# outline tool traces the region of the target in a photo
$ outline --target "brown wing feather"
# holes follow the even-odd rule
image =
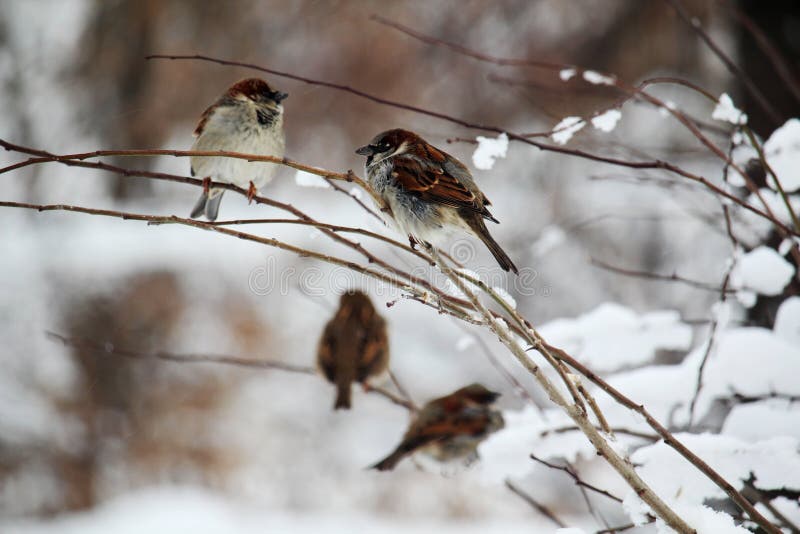
[[[336,365],[334,354],[336,340],[335,338],[333,325],[330,322],[326,327],[318,348],[317,361],[319,368],[329,382],[334,382]]]
[[[417,193],[423,199],[460,208],[465,208],[480,212],[485,211],[478,198],[455,178],[449,175],[440,167],[433,167],[415,159],[398,157],[394,159],[393,176],[406,191]]]

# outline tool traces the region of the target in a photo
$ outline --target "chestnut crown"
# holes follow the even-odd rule
[[[231,97],[243,96],[257,103],[270,103],[278,104],[289,96],[287,93],[273,90],[266,81],[258,78],[250,78],[238,82],[229,89],[227,95]]]

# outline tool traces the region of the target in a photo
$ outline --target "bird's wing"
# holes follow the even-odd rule
[[[400,155],[393,158],[392,176],[396,179],[400,186],[407,191],[417,195],[424,200],[458,208],[464,208],[478,213],[487,218],[491,216],[485,207],[484,197],[482,193],[469,187],[455,173],[445,170],[454,166],[442,152],[432,150],[429,158],[421,158],[411,155]]]
[[[335,379],[336,361],[334,356],[336,347],[336,337],[334,333],[333,325],[329,323],[324,330],[322,338],[319,344],[317,358],[318,366],[321,371],[329,381],[333,382]]]
[[[369,376],[380,374],[388,363],[388,341],[385,324],[384,320],[375,314],[368,323],[363,341],[359,351],[360,357],[358,363],[357,379],[362,382]]]

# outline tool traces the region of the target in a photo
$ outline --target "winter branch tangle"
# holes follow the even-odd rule
[[[735,488],[686,447],[640,405],[629,399],[565,352],[547,344],[530,325],[495,291],[477,279],[446,266],[436,252],[429,257],[468,299],[458,298],[373,256],[361,245],[342,238],[330,230],[332,238],[364,254],[368,261],[388,269],[388,273],[331,255],[304,249],[278,240],[231,229],[226,226],[175,216],[159,216],[67,205],[43,205],[2,201],[0,207],[31,209],[38,211],[72,211],[91,215],[143,221],[153,224],[177,224],[203,229],[285,250],[323,262],[353,270],[364,275],[403,289],[413,299],[447,315],[491,329],[510,350],[517,359],[537,380],[590,440],[599,452],[623,477],[660,518],[680,532],[693,532],[691,528],[654,493],[636,473],[629,461],[620,456],[608,442],[608,438],[591,423],[572,380],[564,370],[563,365],[573,368],[627,407],[645,415],[648,422],[663,439],[716,483],[759,524],[770,525]],[[147,179],[166,180],[203,187],[203,180],[164,174],[138,171],[83,160],[102,155],[172,155],[178,157],[190,157],[194,152],[166,150],[102,151],[80,154],[78,158],[59,156],[21,146],[19,152],[38,154],[28,165],[52,162],[110,171],[129,176],[140,176]],[[517,343],[518,335],[543,356],[562,379],[563,386],[576,403],[567,402],[556,387],[531,360],[523,347]],[[336,173],[292,162],[286,166],[300,167],[314,174],[353,181],[349,173]],[[290,210],[301,218],[317,222],[296,208],[256,195],[255,202]],[[503,312],[492,311],[485,307],[467,284],[477,288],[495,302]],[[213,184],[247,197],[247,190],[228,184]],[[236,154],[229,157],[259,159],[253,155]],[[0,142],[7,150],[18,147],[5,141]],[[201,155],[220,155],[213,152]],[[263,157],[266,162],[274,158]],[[481,319],[475,320],[476,312]]]
[[[45,211],[65,211],[143,222],[153,225],[173,224],[195,228],[283,250],[350,271],[400,289],[405,296],[437,311],[492,332],[537,382],[552,401],[610,465],[630,486],[632,495],[644,502],[653,515],[678,532],[695,532],[693,526],[664,495],[660,495],[642,478],[613,435],[614,420],[608,421],[594,397],[581,382],[581,375],[621,406],[642,417],[659,438],[720,488],[752,521],[768,533],[779,530],[730,482],[703,460],[651,414],[645,406],[630,398],[563,350],[548,343],[503,294],[435,249],[415,250],[396,239],[355,227],[344,227],[323,222],[292,205],[261,196],[231,184],[212,182],[211,186],[251,197],[255,203],[270,206],[296,217],[205,222],[177,216],[163,216],[61,204],[42,204],[2,201],[0,207]],[[377,103],[427,115],[470,129],[507,135],[508,139],[558,153],[630,168],[661,169],[699,183],[719,198],[768,220],[782,236],[798,235],[798,229],[787,226],[777,218],[743,170],[702,133],[692,120],[639,88],[622,84],[615,77],[576,67],[523,61],[516,63],[481,55],[455,44],[448,48],[483,61],[513,66],[536,66],[561,71],[567,66],[589,83],[615,86],[631,98],[640,98],[666,110],[687,128],[709,151],[743,176],[748,188],[763,205],[762,209],[699,176],[666,161],[629,161],[539,142],[496,126],[477,125],[448,115],[384,99],[344,85],[320,81],[241,62],[221,60],[205,56],[150,56],[156,58],[205,60],[226,65],[241,66],[357,95]],[[364,181],[351,172],[334,172],[284,158],[225,151],[137,150],[105,150],[63,155],[58,155],[0,140],[0,147],[30,156],[27,160],[0,169],[0,174],[50,162],[154,180],[163,180],[207,188],[209,184],[194,178],[126,168],[92,160],[108,156],[222,157],[274,163],[316,175],[328,181],[352,182],[364,188],[384,211],[388,208]],[[357,253],[360,261],[297,246],[281,240],[239,230],[240,225],[295,224],[313,226],[344,249]],[[380,241],[405,255],[437,268],[426,275],[401,267],[341,234],[361,235]],[[176,361],[213,361],[258,367],[266,365],[226,358],[195,358],[163,354],[150,356]],[[431,279],[433,273],[444,275],[451,291]],[[531,358],[531,351],[537,352],[546,366],[541,366]],[[307,368],[292,369],[269,365],[286,371],[307,373]],[[367,206],[348,195],[366,213],[373,213]],[[139,357],[116,348],[117,355]],[[427,44],[440,44],[444,42],[430,37]],[[394,23],[382,21],[407,33],[412,34]],[[64,343],[86,342],[61,338]]]

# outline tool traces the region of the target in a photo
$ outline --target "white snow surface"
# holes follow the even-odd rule
[[[773,329],[776,335],[782,338],[791,344],[800,346],[800,297],[793,296],[788,298],[782,303],[777,312]]]
[[[477,136],[478,147],[474,151],[472,156],[473,164],[477,169],[484,170],[492,170],[496,159],[506,157],[509,143],[508,137],[506,133],[501,133],[497,138],[489,138],[481,136]]]
[[[785,192],[793,192],[800,189],[800,119],[792,118],[779,128],[775,130],[764,145],[764,152],[768,163],[777,176]],[[767,183],[774,189],[778,189],[771,175],[768,175]]]
[[[800,440],[800,409],[798,409],[797,403],[787,399],[773,398],[761,401],[735,405],[726,419],[721,433],[749,441],[756,441],[766,436],[779,437],[779,436],[790,437]]]
[[[743,255],[739,260],[730,280],[735,286],[750,289],[760,294],[771,296],[779,295],[795,273],[795,267],[778,254],[774,249],[764,246],[760,246]]]
[[[566,68],[559,71],[559,76],[561,80],[565,82],[569,80],[574,77],[576,73],[576,69],[572,68]]]
[[[678,433],[674,436],[706,462],[737,489],[741,489],[751,472],[755,474],[758,487],[775,488],[795,486],[800,478],[800,456],[797,452],[799,443],[796,438],[779,437],[750,442],[726,435]],[[670,496],[673,501],[691,504],[703,504],[704,500],[712,498],[723,498],[727,495],[714,482],[707,478],[673,449],[661,441],[641,448],[631,455],[631,460],[638,466],[637,471],[658,495]]]
[[[786,342],[772,331],[763,328],[741,327],[717,332],[714,347],[705,365],[703,386],[697,399],[695,419],[700,419],[705,415],[715,399],[731,397],[734,393],[752,397],[779,393],[789,395],[800,395],[800,384],[795,378],[800,372],[800,346]],[[695,391],[698,369],[706,350],[706,343],[697,346],[679,365],[652,366],[615,374],[608,378],[608,382],[629,397],[644,405],[657,420],[677,425],[685,424],[688,420],[690,403]],[[638,430],[651,431],[641,417],[600,396],[598,402],[609,419]],[[664,390],[670,392],[669,398],[663,395]]]
[[[592,84],[597,85],[612,85],[617,81],[614,77],[590,70],[585,70],[583,75],[584,80]]]
[[[558,144],[563,145],[567,143],[572,138],[574,134],[581,130],[586,124],[584,120],[580,117],[574,116],[570,116],[563,119],[553,128],[553,132],[551,135],[552,140]]]
[[[595,371],[602,372],[618,370],[622,368],[641,365],[650,362],[658,349],[689,350],[693,332],[689,326],[681,322],[679,314],[673,311],[657,311],[641,314],[615,303],[606,303],[585,314],[574,319],[558,319],[541,326],[540,331],[548,342],[565,350]]]
[[[712,113],[712,118],[719,121],[728,122],[734,124],[747,124],[747,115],[745,114],[735,106],[732,99],[727,93],[723,93],[719,98],[718,102]]]
[[[136,534],[142,533],[247,534],[271,532],[281,532],[301,534],[366,532],[380,534],[414,532],[454,534],[491,532],[530,532],[531,521],[455,521],[394,519],[355,514],[334,514],[292,513],[285,510],[273,510],[235,500],[208,490],[190,487],[162,487],[144,489],[110,500],[87,512],[68,514],[49,521],[25,520],[0,522],[0,530],[6,534]]]
[[[295,181],[298,186],[305,187],[329,188],[330,184],[320,176],[301,170],[297,170],[295,176]]]
[[[610,132],[614,130],[618,122],[622,116],[620,109],[610,109],[592,118],[591,122],[594,128],[604,132]]]

